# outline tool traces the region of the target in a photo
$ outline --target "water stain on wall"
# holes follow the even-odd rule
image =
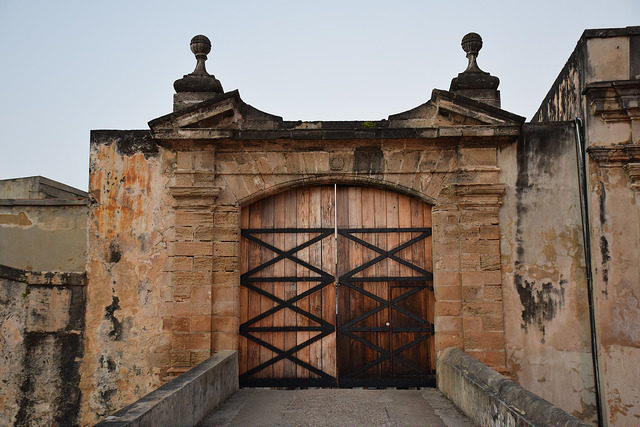
[[[536,280],[530,280],[524,279],[518,272],[514,276],[514,280],[519,297],[523,308],[521,316],[522,320],[521,327],[526,331],[532,326],[536,327],[543,335],[542,341],[544,344],[545,329],[545,325],[556,316],[558,310],[565,304],[565,286],[568,282],[562,278],[559,282],[559,287],[555,287],[552,282],[543,282],[539,285]]]

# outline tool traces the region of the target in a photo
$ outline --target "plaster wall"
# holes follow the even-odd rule
[[[87,206],[85,201],[49,200],[45,202],[40,200],[5,200],[0,202],[0,264],[26,270],[80,272],[84,271],[87,257]]]
[[[570,58],[534,117],[534,121],[572,120],[577,117],[582,119],[587,156],[590,227],[596,322],[601,379],[601,397],[604,403],[605,422],[611,425],[636,425],[640,417],[640,397],[636,382],[640,375],[640,338],[638,334],[640,314],[640,274],[638,264],[640,257],[638,203],[637,192],[640,167],[640,127],[638,117],[638,93],[640,70],[640,27],[585,31]]]
[[[590,215],[592,219],[592,249],[594,266],[594,293],[596,308],[603,396],[610,425],[636,425],[640,419],[640,391],[637,380],[640,376],[640,265],[639,261],[640,247],[640,216],[637,190],[632,189],[629,174],[622,165],[608,162],[592,162]]]
[[[507,365],[511,375],[520,385],[581,419],[595,421],[595,404],[593,372],[591,361],[588,309],[575,149],[575,135],[572,123],[525,124],[517,146],[508,147],[500,153],[500,165],[507,188],[503,207],[500,212]]]

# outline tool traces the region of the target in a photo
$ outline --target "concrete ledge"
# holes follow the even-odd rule
[[[179,426],[194,426],[229,396],[239,389],[238,378],[238,360],[236,351],[222,351],[215,354],[207,360],[140,399],[136,402],[107,417],[95,426],[110,427]]]
[[[0,264],[0,279],[6,279],[26,283],[30,285],[49,285],[54,286],[58,285],[67,286],[86,286],[86,273],[72,272],[46,272],[23,270]]]
[[[590,426],[536,395],[524,389],[514,382],[509,380],[485,365],[455,348],[447,348],[437,362],[437,387],[479,426]]]

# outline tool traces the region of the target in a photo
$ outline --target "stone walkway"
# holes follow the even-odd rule
[[[264,389],[241,389],[206,418],[200,426],[441,426],[473,426],[472,422],[467,418],[445,397],[436,389],[407,390],[385,389],[381,390],[343,389],[272,390]]]

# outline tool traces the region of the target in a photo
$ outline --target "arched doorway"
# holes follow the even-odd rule
[[[433,384],[435,368],[433,322],[433,289],[431,243],[431,208],[426,203],[395,192],[366,187],[327,185],[292,189],[256,202],[241,210],[241,269],[239,365],[241,386],[330,386],[353,387],[417,386]]]

